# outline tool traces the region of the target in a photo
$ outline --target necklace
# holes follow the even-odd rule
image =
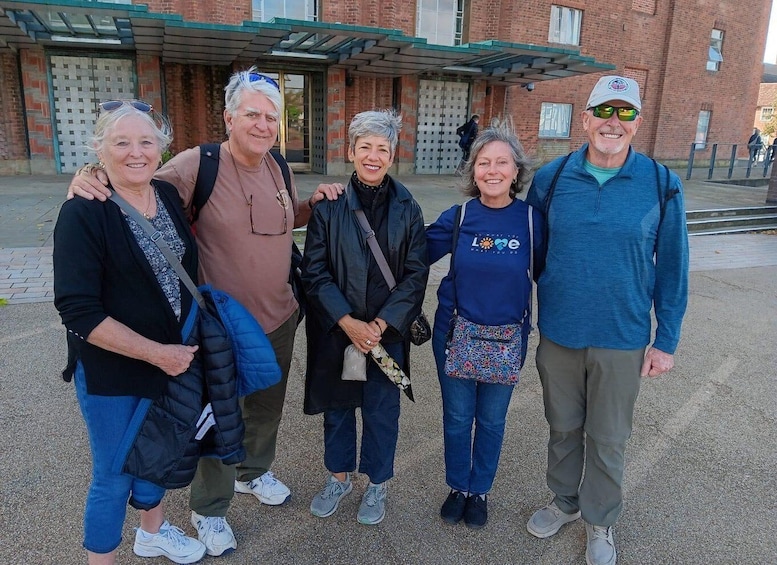
[[[241,191],[247,206],[250,208],[252,207],[252,194],[250,199],[246,193],[242,184],[241,175],[240,171],[237,167],[236,163],[231,147],[231,143],[228,141],[229,152],[231,159],[237,178]]]
[[[148,205],[147,205],[145,210],[142,215],[146,220],[150,220],[151,216],[149,215],[149,211],[152,205],[155,200],[155,189],[152,187],[151,195],[150,196]]]

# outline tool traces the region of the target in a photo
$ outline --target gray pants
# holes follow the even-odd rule
[[[541,336],[536,357],[537,366],[542,384],[546,418],[549,424],[547,484],[555,494],[554,501],[563,512],[572,513],[580,510],[585,521],[594,525],[609,526],[615,523],[622,509],[622,484],[626,443],[632,432],[633,409],[639,391],[641,367],[645,348],[627,351],[595,348],[575,349],[565,348]]]
[[[245,425],[244,445],[247,453],[247,459],[238,465],[224,465],[218,458],[201,458],[191,487],[190,500],[190,508],[200,515],[225,517],[234,493],[234,482],[236,478],[242,481],[248,481],[260,476],[269,470],[275,456],[278,429],[280,424],[285,397],[296,329],[297,311],[276,330],[267,335],[275,352],[282,374],[281,382],[267,389],[258,391],[241,399],[241,409]]]

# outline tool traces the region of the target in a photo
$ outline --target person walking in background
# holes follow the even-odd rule
[[[587,565],[615,565],[617,556],[612,531],[623,505],[624,450],[632,431],[633,410],[642,377],[656,377],[672,369],[688,295],[688,241],[681,181],[669,169],[634,151],[630,144],[642,121],[639,85],[633,80],[617,76],[604,76],[595,84],[580,119],[589,141],[578,150],[537,170],[526,202],[545,211],[548,240],[546,265],[538,280],[538,294],[540,341],[535,359],[543,388],[545,413],[549,426],[547,485],[555,495],[550,504],[532,514],[526,529],[540,539],[555,535],[563,525],[582,516],[587,526]],[[651,347],[651,308],[655,314],[657,326]]]
[[[473,114],[469,121],[457,128],[456,133],[459,138],[458,144],[463,152],[460,168],[462,167],[469,157],[471,146],[477,136],[478,131],[479,115]]]
[[[267,333],[282,372],[282,379],[278,384],[240,399],[245,426],[246,460],[238,465],[226,465],[216,458],[201,458],[190,494],[191,521],[212,557],[236,550],[237,541],[225,517],[235,492],[252,494],[264,505],[282,505],[291,495],[290,490],[269,470],[275,458],[278,431],[283,408],[298,317],[298,306],[289,283],[293,228],[305,225],[315,204],[324,198],[336,198],[343,185],[320,185],[307,202],[299,203],[292,173],[287,187],[280,164],[268,154],[277,139],[279,121],[282,114],[282,97],[276,80],[251,68],[233,74],[225,89],[224,119],[229,139],[220,145],[217,174],[211,195],[200,211],[196,224],[200,255],[200,281],[227,292],[247,308]],[[180,152],[157,171],[154,178],[168,181],[177,188],[189,216],[193,215],[193,199],[201,157],[200,147]],[[86,197],[104,199],[107,191],[94,176],[78,174],[71,183],[70,192]]]
[[[751,163],[755,162],[760,152],[763,147],[763,142],[760,135],[760,131],[754,127],[753,132],[748,140],[747,144],[749,151],[749,159]]]
[[[357,436],[355,410],[361,407],[362,429],[359,469],[370,481],[357,514],[358,523],[369,525],[379,524],[384,518],[388,479],[392,479],[400,416],[400,389],[369,359],[359,380],[342,380],[344,353],[350,345],[365,355],[379,342],[409,377],[410,325],[421,311],[428,275],[426,241],[421,208],[404,186],[389,176],[388,171],[396,154],[401,118],[391,111],[366,111],[355,115],[349,126],[349,158],[355,169],[342,198],[316,205],[308,227],[302,269],[302,275],[309,306],[306,324],[307,354],[304,407],[305,414],[324,414],[324,465],[330,474],[323,489],[311,500],[310,511],[314,516],[325,518],[335,513],[342,498],[352,491],[351,473],[356,470]],[[368,242],[368,237],[375,238],[395,281],[393,288],[386,279]],[[367,236],[356,214],[364,213],[372,234]]]
[[[444,454],[447,483],[451,490],[440,511],[442,519],[453,524],[462,520],[470,528],[481,528],[487,523],[487,496],[495,478],[503,441],[507,409],[525,356],[530,328],[531,272],[539,272],[541,267],[533,269],[530,261],[541,264],[543,256],[543,222],[541,214],[516,197],[528,183],[531,176],[530,162],[509,122],[485,128],[473,143],[471,156],[463,169],[464,194],[472,198],[463,206],[455,206],[444,212],[427,230],[429,261],[434,263],[448,253],[452,254],[450,273],[441,281],[438,291],[439,304],[435,317],[433,337],[433,348],[443,401]],[[455,316],[461,316],[476,324],[495,326],[520,325],[520,360],[511,368],[512,378],[507,382],[500,382],[487,372],[475,374],[471,380],[446,374],[447,342],[451,323]]]
[[[187,371],[199,346],[181,345],[183,327],[194,301],[161,251],[136,221],[123,213],[116,203],[101,204],[81,198],[64,202],[55,227],[53,256],[55,305],[67,330],[68,362],[63,378],[75,381],[76,394],[87,429],[92,459],[92,474],[84,516],[84,543],[90,565],[107,565],[115,563],[128,505],[140,510],[140,527],[136,532],[133,553],[143,557],[163,556],[177,563],[194,563],[203,557],[207,548],[200,541],[187,537],[164,519],[162,500],[165,488],[114,470],[114,461],[120,457],[121,447],[145,399],[155,399],[166,393],[167,381]],[[194,280],[197,275],[197,248],[174,186],[152,178],[161,157],[172,137],[165,118],[153,119],[151,106],[142,101],[115,101],[103,102],[90,145],[102,162],[111,188],[154,225]]]

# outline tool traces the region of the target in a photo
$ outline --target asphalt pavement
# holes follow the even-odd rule
[[[674,371],[660,378],[644,381],[636,409],[634,434],[627,450],[624,511],[614,529],[620,564],[777,564],[777,393],[775,389],[777,323],[777,236],[762,234],[692,237],[690,300]],[[303,416],[304,330],[298,333],[274,472],[292,489],[292,499],[282,507],[262,506],[251,495],[237,495],[227,517],[239,540],[236,553],[203,561],[228,564],[584,564],[585,532],[581,521],[565,526],[556,536],[542,541],[528,534],[524,525],[533,511],[551,500],[544,478],[548,429],[543,416],[541,390],[533,359],[536,331],[524,371],[511,403],[500,467],[489,500],[489,524],[479,532],[443,523],[438,510],[448,492],[444,479],[440,395],[430,344],[413,348],[411,360],[416,403],[404,399],[394,478],[389,485],[386,520],[374,528],[357,524],[355,517],[367,478],[356,474],[354,491],[328,520],[311,516],[308,503],[324,483],[322,417]],[[65,363],[65,334],[50,298],[51,232],[69,177],[0,177],[0,293],[10,304],[0,307],[0,562],[10,564],[85,564],[81,543],[83,506],[90,472],[89,446],[72,387],[58,376]],[[688,210],[763,205],[767,189],[689,181],[685,190]],[[452,177],[401,177],[420,201],[427,221],[433,221],[441,211],[463,200]],[[167,517],[191,536],[186,488],[167,495]],[[130,508],[118,560],[123,565],[166,561],[137,558],[131,551],[138,513]],[[431,278],[424,309],[430,315],[436,307],[436,287],[445,267],[441,261]],[[298,174],[300,193],[306,195],[325,177]],[[27,285],[35,296],[17,297],[14,285]]]

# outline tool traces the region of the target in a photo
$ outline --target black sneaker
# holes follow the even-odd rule
[[[485,526],[487,522],[487,502],[486,495],[470,495],[466,500],[466,504],[463,518],[466,525],[467,526],[473,529],[479,529]]]
[[[452,489],[441,508],[440,514],[442,519],[446,522],[452,524],[456,524],[461,521],[464,515],[467,498],[463,493]]]

